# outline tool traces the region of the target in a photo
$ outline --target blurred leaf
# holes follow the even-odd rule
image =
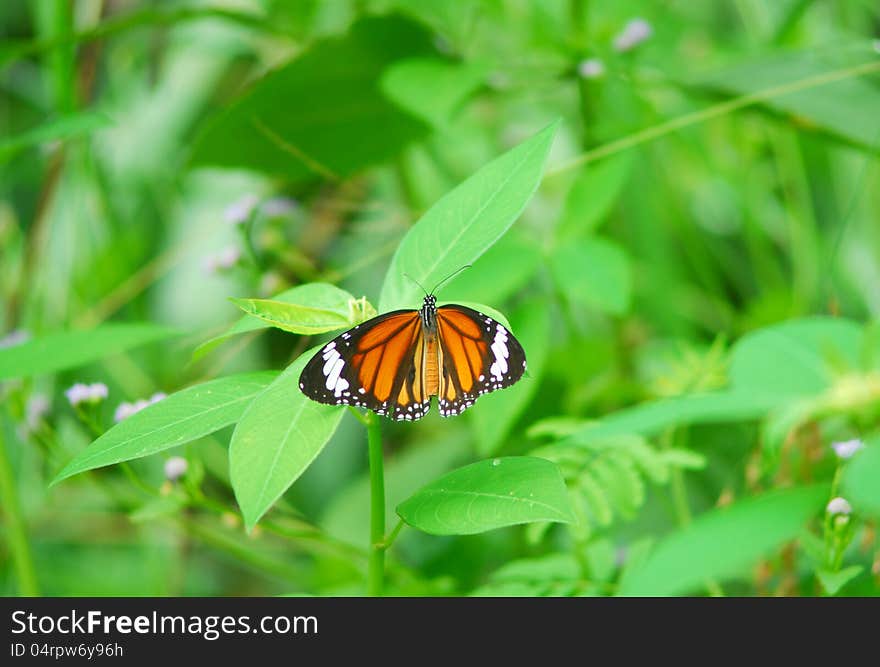
[[[470,412],[475,432],[477,451],[484,456],[492,455],[503,444],[510,430],[522,412],[528,405],[540,385],[548,352],[551,335],[550,313],[541,301],[531,300],[518,307],[514,313],[512,331],[522,345],[527,357],[527,373],[515,386],[481,397],[474,409]]]
[[[388,101],[380,90],[379,80],[386,67],[400,59],[433,54],[430,36],[418,23],[398,16],[367,17],[358,21],[346,36],[319,41],[297,59],[268,74],[208,125],[197,141],[193,158],[194,163],[248,168],[284,175],[289,181],[306,180],[318,177],[334,179],[348,176],[367,166],[380,163],[396,155],[406,144],[427,134],[426,126]]]
[[[48,334],[9,348],[0,349],[0,379],[38,375],[68,369],[106,358],[113,354],[148,343],[178,335],[177,331],[167,327],[148,323],[108,323],[90,330],[58,332]]]
[[[864,450],[856,454],[851,461],[847,463],[842,480],[844,495],[858,512],[865,512],[880,518],[880,438],[875,438],[867,444]]]
[[[454,114],[468,97],[481,87],[488,70],[487,66],[470,62],[452,62],[436,58],[418,58],[399,61],[388,67],[381,80],[381,87],[386,96],[400,107],[438,128],[445,128]]]
[[[660,541],[640,567],[632,569],[621,583],[619,594],[626,596],[661,596],[694,593],[710,579],[721,579],[736,576],[781,544],[796,537],[806,522],[822,509],[828,496],[829,485],[822,484],[772,492],[737,502],[729,507],[711,510],[695,519],[692,524],[673,533]]]
[[[352,322],[336,328],[344,328],[359,323],[361,312],[366,319],[375,315],[375,311],[369,304],[356,299],[348,292],[328,283],[307,283],[286,290],[272,297],[270,301],[298,305],[302,310],[302,320],[292,320],[304,328],[310,323],[319,327],[323,324],[328,325],[338,320],[338,316],[344,317]],[[242,317],[222,334],[206,341],[196,348],[193,354],[194,359],[198,359],[218,345],[233,336],[252,331],[266,329],[275,325],[255,314]],[[237,304],[247,312],[257,309],[257,305],[248,304],[244,306]],[[334,314],[328,316],[322,321],[320,312],[310,312],[316,310],[322,311],[330,311]],[[353,310],[359,313],[357,317],[351,318]],[[266,300],[239,300],[241,301],[264,301]],[[359,309],[361,302],[366,308]],[[322,331],[331,331],[332,327]]]
[[[395,253],[382,288],[379,311],[384,312],[397,308],[411,307],[419,301],[420,289],[412,279],[428,288],[467,264],[471,264],[499,239],[519,216],[540,182],[544,166],[555,132],[556,122],[483,167],[438,201],[405,235]]]
[[[344,411],[343,407],[320,404],[307,398],[299,388],[299,379],[303,368],[319,347],[315,347],[301,355],[263,391],[255,397],[236,425],[229,448],[231,482],[246,525],[251,529],[260,518],[305,470],[317,456],[335,431]]]
[[[816,575],[827,595],[832,596],[838,593],[838,591],[863,571],[864,567],[860,565],[853,565],[838,571],[833,571],[821,569],[816,572]]]
[[[571,554],[554,553],[534,558],[518,559],[501,566],[491,574],[486,584],[471,592],[471,596],[547,596],[572,594],[578,586],[581,572],[578,562]]]
[[[551,260],[551,270],[559,288],[571,301],[617,315],[622,315],[629,309],[632,289],[632,281],[630,261],[622,247],[614,242],[597,238],[591,238],[567,243],[556,250]]]
[[[579,237],[595,232],[613,207],[622,190],[630,171],[631,161],[630,154],[625,153],[596,163],[590,163],[581,169],[567,194],[555,234],[557,243],[561,245]]]
[[[164,495],[150,500],[133,512],[129,514],[129,518],[132,522],[137,523],[145,522],[168,517],[178,514],[180,510],[187,506],[187,499],[183,494],[177,493],[173,493],[169,495]]]
[[[256,395],[265,389],[276,375],[273,371],[229,376],[193,386],[170,395],[121,421],[93,442],[61,470],[52,482],[54,484],[68,477],[88,470],[150,455],[202,437],[236,422]]]
[[[540,251],[534,242],[517,236],[512,231],[503,236],[478,259],[474,262],[473,266],[454,277],[439,290],[445,301],[459,303],[461,298],[492,304],[500,304],[524,287],[534,275],[541,261]]]
[[[862,327],[857,323],[839,318],[815,317],[786,322],[749,333],[739,340],[731,349],[730,382],[733,390],[790,396],[817,394],[828,388],[834,379],[834,365],[846,365],[853,369],[859,366],[858,356],[862,339]]]
[[[574,440],[583,437],[594,437],[627,433],[638,433],[644,435],[653,435],[669,427],[691,424],[745,421],[761,418],[782,401],[784,397],[755,393],[720,392],[688,395],[650,402],[613,412],[598,422],[587,426],[570,436]]]
[[[37,127],[18,134],[0,139],[0,163],[9,159],[17,152],[28,147],[55,141],[61,141],[83,135],[87,135],[112,124],[111,119],[103,113],[92,111],[74,113],[51,120]]]
[[[537,521],[548,521],[569,523],[573,520],[562,476],[552,462],[533,457],[508,457],[478,462],[451,472],[424,487],[398,506],[397,512],[406,523],[427,533],[439,535],[458,535],[478,533],[506,526]]]
[[[790,115],[794,125],[803,131],[815,128],[872,150],[877,151],[877,115],[880,108],[880,90],[867,81],[854,78],[848,78],[813,88],[774,97],[763,103],[770,109]],[[846,65],[836,56],[832,59],[817,50],[768,54],[723,70],[696,81],[699,85],[737,95],[746,95],[777,86],[814,77]],[[876,55],[869,46],[860,52],[858,62],[876,61]]]

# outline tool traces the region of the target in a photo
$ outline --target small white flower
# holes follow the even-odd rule
[[[228,246],[215,254],[206,258],[203,264],[203,268],[206,273],[214,273],[232,268],[239,260],[241,256],[241,250],[236,246]]]
[[[590,58],[580,62],[578,66],[578,72],[579,76],[585,79],[596,79],[605,75],[605,68],[603,62],[597,58]]]
[[[616,51],[621,53],[629,51],[633,49],[640,44],[650,38],[653,33],[653,28],[645,19],[637,18],[628,22],[620,33],[614,39],[613,46]]]
[[[864,448],[864,443],[859,439],[854,439],[850,440],[832,443],[832,447],[839,458],[844,460],[849,459],[859,451]]]
[[[76,383],[65,391],[65,395],[72,406],[76,406],[82,403],[97,403],[108,397],[108,389],[106,385],[102,383],[94,383],[90,385],[82,383]]]
[[[174,482],[184,475],[187,471],[188,467],[188,463],[185,458],[178,456],[174,456],[167,460],[164,465],[164,474],[167,480]]]
[[[880,39],[877,39],[872,42],[872,46],[875,52],[880,53]]]
[[[40,421],[48,414],[50,407],[50,402],[47,396],[40,394],[34,394],[27,402],[25,411],[26,415],[26,423],[27,427],[30,431],[34,431],[38,426]]]
[[[123,402],[118,405],[114,413],[114,422],[118,423],[123,420],[130,416],[135,412],[133,404],[128,402]]]
[[[266,200],[261,206],[261,212],[268,217],[281,217],[286,216],[296,210],[298,204],[296,200],[288,197],[278,196]]]
[[[829,514],[834,515],[848,515],[852,513],[852,508],[849,502],[845,499],[841,497],[835,497],[829,501],[826,509]]]
[[[0,340],[0,349],[8,348],[16,346],[28,341],[30,338],[30,334],[26,331],[21,329],[17,329],[10,332]]]
[[[259,202],[259,198],[253,194],[247,194],[226,207],[224,211],[224,219],[228,224],[233,225],[242,224],[248,220]]]
[[[133,403],[125,402],[119,404],[114,414],[114,421],[119,422],[142,410],[152,404],[154,404],[166,398],[166,394],[162,392],[156,392],[148,399],[139,399]]]

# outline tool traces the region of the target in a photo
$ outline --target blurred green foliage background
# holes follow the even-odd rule
[[[328,281],[377,306],[386,269],[403,235],[441,196],[501,154],[561,118],[538,192],[515,224],[476,264],[441,289],[442,300],[486,303],[505,314],[529,355],[530,377],[448,421],[434,411],[416,424],[383,422],[389,511],[422,486],[458,466],[497,456],[532,454],[560,467],[578,521],[570,526],[536,523],[466,536],[430,536],[405,527],[388,555],[388,593],[400,595],[606,595],[611,594],[876,595],[880,589],[878,420],[880,408],[880,7],[866,0],[744,0],[707,3],[565,0],[242,0],[191,2],[120,0],[7,0],[0,7],[0,354],[2,529],[0,591],[5,595],[355,595],[364,593],[368,523],[367,450],[362,426],[348,413],[319,457],[248,534],[231,490],[227,452],[232,425],[170,451],[48,484],[67,463],[139,401],[233,373],[282,368],[320,339],[271,329],[215,339],[242,315],[227,297],[270,297],[297,285]],[[67,363],[15,371],[16,347],[65,331],[89,330],[112,322],[150,322],[175,329],[134,332],[132,341]],[[73,406],[65,392],[76,383],[105,383],[108,396]],[[187,461],[180,478],[167,465],[178,455]],[[854,456],[831,445],[856,441]]]

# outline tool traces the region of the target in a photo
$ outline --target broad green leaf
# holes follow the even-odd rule
[[[251,528],[272,505],[306,469],[317,456],[335,431],[345,408],[320,404],[307,398],[299,388],[299,377],[306,364],[319,347],[315,347],[299,357],[263,391],[255,397],[237,424],[230,443],[230,475],[233,488],[247,527]]]
[[[856,454],[851,461],[847,463],[842,479],[844,496],[850,501],[857,512],[865,512],[880,518],[880,438],[869,441],[864,450]]]
[[[398,506],[397,512],[406,523],[427,533],[439,535],[456,535],[473,534],[507,526],[537,521],[548,521],[570,523],[574,520],[569,505],[566,488],[558,468],[549,461],[533,457],[507,457],[481,461],[464,467],[447,474],[426,486]]]
[[[110,323],[88,330],[51,333],[15,346],[0,350],[0,379],[32,376],[59,371],[93,362],[128,349],[177,335],[176,331],[167,327],[146,323]]]
[[[365,301],[358,300],[346,291],[327,283],[307,283],[286,290],[272,297],[271,301],[298,305],[304,308],[327,310],[347,317],[354,311],[369,317],[376,313],[371,306],[365,309],[359,308]],[[249,332],[268,328],[274,325],[254,315],[245,315],[223,333],[201,344],[193,353],[194,359],[198,359],[218,345],[233,336]],[[357,324],[359,322],[352,322],[350,326]]]
[[[463,271],[440,288],[439,292],[447,302],[459,303],[464,299],[493,304],[500,304],[524,287],[533,277],[542,259],[539,249],[534,242],[518,237],[511,230],[474,262],[473,266]],[[429,289],[434,286],[425,286]]]
[[[466,438],[453,431],[444,433],[401,449],[385,458],[386,526],[393,526],[398,519],[394,508],[426,484],[462,462],[470,452]],[[328,534],[352,544],[361,546],[369,541],[370,483],[369,474],[365,472],[336,494],[322,513],[319,525]]]
[[[630,171],[631,162],[630,153],[623,154],[595,163],[591,163],[582,168],[572,185],[566,197],[555,234],[557,243],[562,244],[595,231],[613,207],[622,190]]]
[[[619,594],[627,596],[659,596],[695,593],[710,579],[724,579],[737,576],[780,545],[796,537],[808,521],[821,510],[828,498],[829,486],[823,484],[771,492],[740,501],[728,507],[712,510],[699,517],[691,524],[660,540],[648,557],[638,568],[634,568],[621,583]]]
[[[827,595],[832,596],[838,593],[840,589],[860,574],[865,568],[860,565],[853,565],[838,571],[833,571],[822,569],[817,571],[816,575]]]
[[[551,259],[551,268],[558,287],[571,301],[617,315],[623,315],[629,308],[632,290],[632,279],[630,261],[624,250],[614,242],[598,238],[570,241],[557,249]]]
[[[170,395],[121,421],[93,442],[62,469],[54,479],[53,484],[71,476],[88,470],[150,455],[202,437],[236,422],[253,399],[268,386],[276,374],[270,371],[229,376],[190,387]]]
[[[102,113],[93,111],[74,113],[51,120],[39,126],[18,134],[0,139],[0,163],[7,160],[19,151],[28,147],[54,141],[64,140],[78,136],[90,134],[111,124],[111,119]]]
[[[803,131],[819,130],[875,151],[877,147],[877,111],[880,107],[880,90],[867,80],[852,77],[817,87],[777,96],[762,103],[770,109],[790,116],[792,125]],[[859,52],[856,60],[852,53],[846,54],[846,62],[838,55],[840,51],[833,49],[768,54],[723,70],[695,82],[699,85],[735,95],[744,95],[814,77],[840,68],[848,64],[862,63],[876,60],[876,54],[867,43],[865,48]]]
[[[452,62],[436,58],[419,58],[398,61],[387,68],[381,79],[381,87],[386,96],[406,111],[438,128],[446,128],[455,113],[467,98],[480,88],[488,71],[487,67],[478,63]]]
[[[416,282],[429,288],[463,267],[474,262],[503,235],[519,216],[539,184],[556,128],[554,123],[483,167],[439,200],[404,236],[393,257],[382,288],[379,312],[414,306],[420,302],[421,291]]]
[[[295,334],[311,335],[348,328],[371,317],[375,316],[376,312],[366,300],[350,300],[343,308],[331,309],[265,299],[246,299],[232,298],[232,302],[248,314],[265,322],[270,325]]]
[[[652,435],[660,432],[665,428],[690,424],[744,421],[761,418],[780,403],[780,397],[758,393],[734,392],[719,392],[717,393],[695,394],[659,400],[620,410],[584,427],[570,436],[574,441],[581,437],[592,438],[600,436],[633,433]]]
[[[543,374],[551,335],[551,324],[549,311],[538,301],[527,301],[515,311],[511,330],[524,348],[527,360],[527,374],[514,386],[481,397],[470,413],[474,425],[478,452],[484,456],[493,454],[505,440],[511,428],[536,392]]]
[[[862,338],[862,327],[855,322],[838,318],[816,317],[786,322],[759,330],[746,335],[732,347],[729,377],[734,391],[770,393],[788,396],[817,394],[828,388],[833,380],[835,366],[858,367]]]
[[[426,135],[427,126],[388,100],[380,91],[380,77],[388,66],[401,59],[433,55],[429,33],[416,22],[397,16],[363,18],[357,22],[346,36],[319,41],[297,58],[264,77],[209,124],[197,141],[193,158],[194,163],[248,168],[284,175],[288,181],[346,177],[367,166],[380,163],[394,156],[407,144]]]

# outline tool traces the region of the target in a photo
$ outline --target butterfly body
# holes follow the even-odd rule
[[[464,306],[451,304],[438,307],[434,295],[426,295],[421,309],[394,311],[380,315],[349,330],[328,343],[307,363],[300,377],[300,388],[306,396],[321,403],[364,407],[394,419],[412,421],[422,418],[429,410],[432,396],[437,396],[441,416],[454,416],[469,408],[479,396],[511,385],[522,377],[526,366],[525,354],[520,344],[502,324],[479,312]]]

